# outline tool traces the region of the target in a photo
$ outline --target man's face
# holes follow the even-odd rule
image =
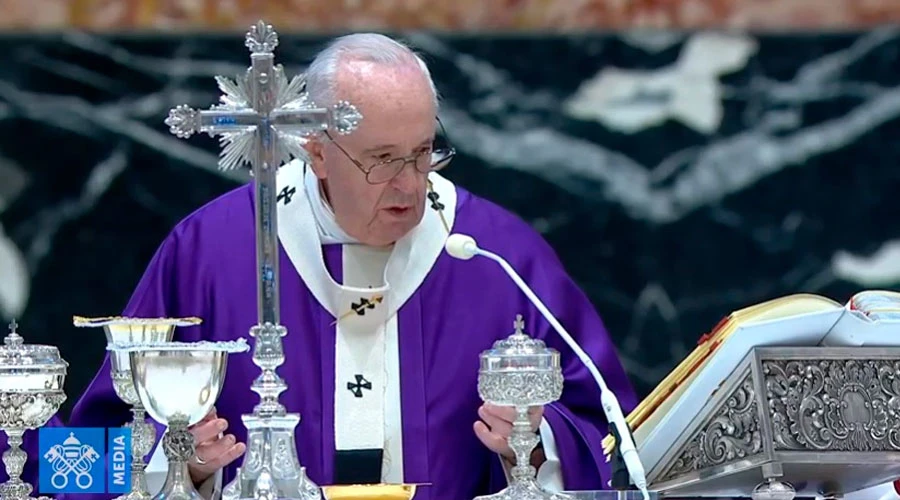
[[[427,175],[416,170],[414,161],[408,162],[400,173],[390,181],[371,185],[363,171],[346,156],[352,157],[367,170],[376,163],[425,153],[427,161],[434,138],[436,112],[430,87],[424,75],[414,67],[397,69],[364,62],[349,62],[338,73],[338,97],[354,104],[364,116],[358,129],[346,136],[332,134],[332,138],[347,154],[326,138],[311,145],[314,172],[324,184],[327,197],[340,227],[352,237],[367,245],[378,246],[390,245],[405,235],[419,223],[424,213]]]

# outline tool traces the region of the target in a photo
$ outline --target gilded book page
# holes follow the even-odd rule
[[[55,29],[74,27],[95,30],[242,30],[261,17],[277,23],[280,31],[332,31],[354,29],[409,29],[487,31],[562,31],[640,27],[686,29],[721,27],[740,29],[805,29],[858,28],[900,22],[900,2],[895,0],[510,0],[126,0],[0,0],[0,29]]]

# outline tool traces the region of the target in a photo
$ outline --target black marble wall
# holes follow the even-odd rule
[[[638,389],[646,394],[724,314],[752,303],[803,290],[843,300],[862,288],[900,287],[900,206],[894,197],[900,188],[900,71],[900,32],[887,30],[867,33],[783,35],[688,34],[458,37],[419,34],[408,38],[426,54],[444,98],[443,121],[461,155],[445,173],[454,181],[515,211],[542,231],[605,318]],[[70,404],[89,381],[105,353],[102,332],[72,328],[71,315],[108,315],[120,312],[158,243],[181,217],[246,178],[217,173],[214,141],[175,139],[162,123],[169,108],[181,103],[205,108],[219,97],[212,76],[242,73],[248,62],[241,36],[122,37],[68,33],[42,36],[0,36],[0,318],[17,317],[27,341],[57,344],[70,364]],[[278,55],[290,75],[300,71],[324,39],[282,34]]]

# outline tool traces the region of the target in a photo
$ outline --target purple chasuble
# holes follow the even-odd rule
[[[607,429],[598,390],[589,373],[497,264],[481,258],[460,262],[442,251],[419,287],[400,308],[398,322],[404,482],[432,484],[418,488],[417,500],[461,500],[500,490],[505,484],[497,455],[483,446],[472,430],[481,401],[476,389],[480,353],[511,333],[516,314],[523,314],[527,333],[540,338],[562,354],[565,382],[561,400],[545,408],[545,418],[551,426],[562,466],[566,490],[603,489],[609,478],[601,443]],[[180,222],[158,249],[123,314],[142,317],[201,317],[203,325],[176,329],[176,341],[231,340],[246,336],[257,320],[253,204],[253,190],[249,184],[223,195]],[[281,322],[289,332],[283,340],[287,362],[278,370],[290,387],[280,398],[289,412],[299,413],[302,418],[295,431],[299,457],[310,478],[320,485],[332,484],[334,471],[335,319],[314,297],[282,247],[280,256]],[[451,231],[469,234],[483,247],[506,257],[595,361],[627,413],[635,406],[635,397],[605,328],[592,305],[567,274],[552,249],[532,228],[510,213],[457,187],[456,214]],[[243,443],[247,436],[240,415],[251,413],[259,398],[249,387],[259,372],[248,353],[231,355],[222,393],[216,405],[218,415],[230,421],[229,431]],[[119,426],[129,418],[129,413],[112,389],[108,356],[99,372],[72,412],[70,426]],[[342,245],[323,245],[325,263],[335,281],[341,283]],[[223,486],[232,480],[243,457],[225,469]]]

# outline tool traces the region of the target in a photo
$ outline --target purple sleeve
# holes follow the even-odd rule
[[[565,342],[531,303],[522,302],[521,310],[528,311],[525,321],[532,334],[543,339],[548,346],[560,351],[565,382],[561,399],[545,408],[545,418],[552,429],[560,459],[564,485],[567,490],[589,490],[606,489],[611,474],[602,449],[602,439],[608,432],[608,425],[601,405],[599,388],[588,370]],[[519,255],[528,254],[514,265],[566,330],[594,362],[609,387],[616,394],[625,415],[635,407],[637,400],[610,336],[591,302],[568,275],[554,252],[544,240],[536,236]]]

